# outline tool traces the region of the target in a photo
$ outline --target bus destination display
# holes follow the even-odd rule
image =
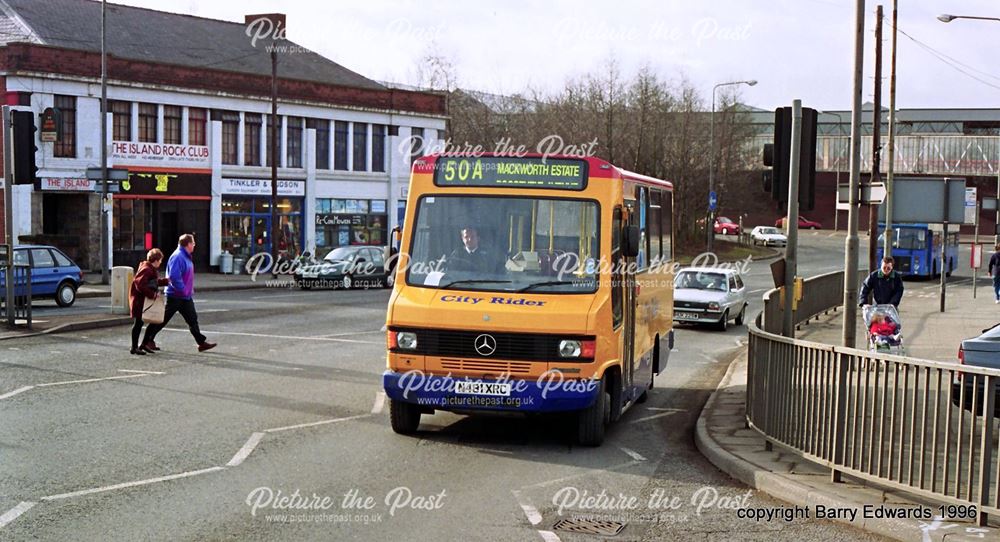
[[[582,190],[586,187],[587,164],[584,160],[504,157],[443,157],[437,159],[434,175],[434,183],[439,186],[457,186],[511,188],[528,188]]]

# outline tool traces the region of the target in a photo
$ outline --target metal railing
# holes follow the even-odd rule
[[[798,303],[798,307],[793,316],[793,321],[797,324],[807,321],[821,314],[837,309],[843,300],[844,275],[843,270],[805,279],[803,286],[803,299]],[[782,316],[783,308],[780,302],[779,290],[775,289],[765,293],[763,297],[764,301],[763,320],[761,328],[769,333],[780,334],[782,327]]]
[[[31,280],[31,267],[27,265],[15,265],[13,267],[12,277],[13,300],[6,299],[6,282],[0,289],[0,317],[6,319],[8,326],[23,325],[30,329],[32,328],[32,303]],[[12,310],[8,313],[8,303]]]
[[[982,526],[991,515],[1000,514],[1000,469],[996,469],[998,437],[994,416],[1000,416],[1000,370],[889,355],[783,337],[760,329],[759,322],[751,323],[748,350],[747,423],[771,442],[791,449],[810,460],[833,469],[835,480],[842,473],[867,481],[910,492],[943,505],[958,505]],[[969,506],[977,508],[974,516]]]

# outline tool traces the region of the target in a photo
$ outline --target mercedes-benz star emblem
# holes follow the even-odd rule
[[[475,340],[474,345],[477,352],[483,356],[490,356],[495,352],[497,345],[495,338],[493,336],[486,334],[480,334]]]

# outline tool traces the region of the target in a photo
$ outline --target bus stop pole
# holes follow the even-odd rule
[[[785,257],[784,290],[785,290],[782,325],[782,336],[794,338],[794,314],[795,278],[797,271],[797,243],[799,204],[798,198],[801,143],[801,129],[802,119],[801,100],[797,99],[793,101],[792,116],[789,180],[787,210],[787,237]]]
[[[973,299],[976,299],[977,287],[977,282],[978,268],[982,261],[982,256],[980,251],[980,260],[979,265],[976,265],[975,257],[979,244],[980,208],[980,201],[976,201],[974,228],[974,237],[972,249],[972,257],[971,259],[973,275]]]
[[[5,317],[9,325],[14,325],[14,299],[13,274],[14,254],[13,215],[13,176],[12,172],[13,140],[10,127],[11,108],[7,106],[2,106],[2,131],[4,146],[3,175],[4,195],[5,231],[5,241],[8,246],[7,259],[5,266],[5,306],[6,312]]]
[[[942,236],[940,240],[940,264],[938,269],[940,274],[940,303],[939,312],[945,312],[946,292],[946,279],[947,273],[946,262],[947,242],[949,231],[948,213],[949,209],[949,178],[944,179],[944,195],[943,199],[944,211],[944,219]]]

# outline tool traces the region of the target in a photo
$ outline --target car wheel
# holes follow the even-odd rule
[[[578,423],[577,440],[579,444],[586,446],[600,446],[603,442],[605,435],[605,429],[606,421],[610,419],[610,403],[607,397],[606,378],[601,381],[597,397],[592,405],[578,412]]]
[[[728,326],[728,320],[729,318],[727,309],[723,314],[720,320],[716,325],[716,329],[723,332],[727,330]]]
[[[409,403],[390,399],[390,416],[391,426],[394,432],[401,434],[412,434],[416,432],[420,424],[421,412],[416,404]]]
[[[76,289],[72,283],[68,281],[66,281],[60,284],[56,292],[55,299],[59,307],[69,307],[74,304],[76,297]]]
[[[729,235],[729,230],[724,228],[721,230],[721,234],[724,235]]]
[[[741,311],[737,316],[735,320],[735,324],[738,326],[743,325],[745,320],[745,314],[747,306],[745,303]]]
[[[344,289],[350,289],[354,286],[353,279],[350,275],[345,275],[342,281],[342,285]]]

